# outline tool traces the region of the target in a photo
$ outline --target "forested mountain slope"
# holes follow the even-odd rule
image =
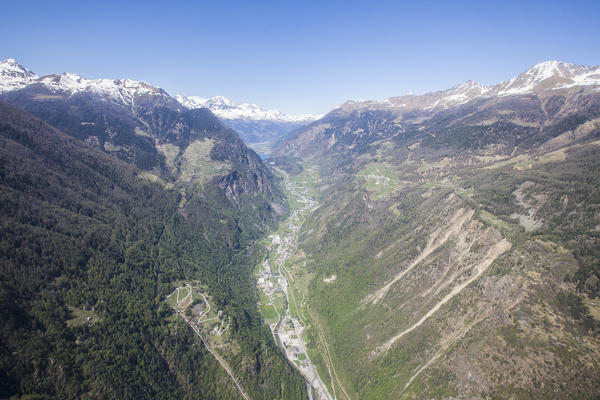
[[[0,102],[0,208],[1,212],[0,257],[0,397],[21,396],[32,398],[235,398],[239,393],[226,374],[182,319],[177,317],[164,300],[180,279],[200,281],[216,306],[231,319],[231,327],[222,342],[221,353],[251,398],[304,398],[305,384],[284,359],[256,311],[256,296],[250,268],[260,251],[251,244],[276,217],[270,205],[278,195],[268,187],[275,184],[254,153],[235,141],[218,143],[209,126],[227,136],[229,131],[216,121],[203,128],[195,123],[208,123],[201,113],[189,114],[190,131],[183,129],[169,136],[168,143],[192,143],[202,133],[216,142],[204,160],[229,163],[230,172],[210,179],[184,181],[180,169],[153,157],[146,166],[137,155],[143,153],[144,146],[132,141],[120,157],[139,166],[151,168],[155,175],[140,170],[71,137],[24,112]],[[88,112],[81,103],[61,103],[70,110],[67,116]],[[150,115],[159,126],[171,112]],[[61,117],[53,121],[68,128],[72,122]],[[52,119],[51,107],[37,110]],[[80,120],[70,133],[78,138]],[[237,147],[238,154],[223,150]]]
[[[313,276],[306,294],[315,320],[323,329],[338,383],[351,398],[597,398],[600,393],[599,379],[600,353],[600,253],[600,97],[597,68],[550,62],[536,66],[511,80],[489,88],[469,82],[449,90],[421,96],[405,96],[382,102],[349,102],[304,129],[299,130],[276,150],[275,163],[293,173],[308,167],[321,170],[316,192],[320,205],[302,226],[300,241],[305,257],[304,275]]]

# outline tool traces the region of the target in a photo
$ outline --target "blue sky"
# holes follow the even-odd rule
[[[0,26],[0,58],[14,58],[38,74],[75,72],[90,78],[129,78],[143,80],[175,94],[208,96],[223,95],[235,101],[246,101],[292,113],[322,113],[348,99],[381,99],[409,92],[420,93],[447,88],[469,79],[485,84],[497,83],[521,72],[533,64],[552,59],[587,65],[600,65],[600,1],[500,1],[496,2],[424,1],[225,1],[115,2],[111,1],[43,2],[34,1],[22,2],[0,0],[3,17]]]

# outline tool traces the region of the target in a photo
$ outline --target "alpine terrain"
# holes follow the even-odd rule
[[[207,109],[187,109],[163,90],[140,81],[100,79],[90,80],[75,74],[38,76],[11,59],[0,62],[0,178],[1,194],[0,275],[0,398],[213,398],[217,399],[306,398],[306,383],[285,359],[258,312],[252,266],[267,253],[257,241],[288,213],[281,182],[237,136]]]
[[[235,103],[225,97],[219,96],[211,98],[203,98],[196,96],[185,96],[177,95],[176,97],[179,102],[190,109],[207,108],[222,120],[228,126],[238,132],[245,143],[263,157],[267,158],[275,146],[293,131],[322,117],[309,114],[294,116],[284,114],[277,110],[265,110],[254,104],[244,103]]]
[[[273,153],[273,164],[286,175],[286,186],[303,195],[290,203],[297,221],[270,236],[270,249],[285,248],[285,255],[271,255],[270,267],[279,262],[287,282],[291,316],[304,328],[301,335],[325,385],[337,399],[599,398],[600,394],[600,121],[600,68],[550,61],[533,66],[515,78],[489,87],[470,81],[440,92],[394,97],[384,101],[349,101],[286,138]],[[289,247],[280,239],[291,231],[295,246]],[[271,311],[261,305],[264,316]]]
[[[512,79],[487,87],[470,80],[447,90],[375,101],[347,101],[323,116],[293,116],[224,98],[173,97],[161,88],[131,79],[89,79],[72,72],[40,76],[10,58],[0,62],[0,398],[239,399],[599,399],[600,393],[600,68],[550,61],[533,66]]]

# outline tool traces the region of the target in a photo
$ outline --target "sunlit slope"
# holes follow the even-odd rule
[[[310,304],[326,325],[337,366],[343,370],[362,398],[374,398],[417,395],[446,396],[468,393],[473,395],[512,394],[518,397],[527,392],[535,395],[596,393],[596,367],[600,361],[597,335],[598,321],[591,317],[584,303],[594,304],[592,286],[586,291],[577,291],[577,276],[583,274],[590,257],[589,248],[585,259],[578,260],[576,254],[594,242],[596,224],[591,227],[577,201],[590,201],[587,197],[557,193],[544,199],[540,194],[558,188],[531,183],[551,173],[553,182],[571,179],[554,161],[523,172],[506,167],[450,180],[403,183],[393,195],[383,198],[379,192],[366,190],[364,179],[347,180],[326,192],[321,206],[303,226],[302,248],[307,254],[309,271],[316,274],[311,285]],[[542,226],[528,233],[513,215],[532,213],[518,204],[512,185],[527,188],[532,203],[543,198],[545,207],[535,204],[536,221]],[[600,146],[593,144],[586,147],[585,160],[570,161],[568,171],[585,173],[585,163],[596,163]],[[595,178],[589,175],[584,180],[570,183],[569,192],[594,193],[594,186],[584,181]],[[513,200],[503,204],[502,187]],[[571,382],[576,375],[581,378],[574,387]],[[477,188],[479,179],[490,184]],[[574,204],[569,208],[565,198]]]
[[[306,259],[306,273],[314,274],[309,287],[308,303],[323,330],[340,382],[354,398],[597,398],[600,357],[598,306],[600,263],[600,221],[598,216],[600,177],[600,104],[598,94],[588,88],[565,88],[555,91],[475,100],[440,110],[417,110],[402,115],[376,107],[340,109],[305,129],[279,148],[279,164],[291,171],[312,166],[320,169],[320,180],[315,180],[320,206],[304,223],[299,240]]]

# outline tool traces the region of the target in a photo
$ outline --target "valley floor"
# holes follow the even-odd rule
[[[318,205],[305,183],[315,177],[305,174],[292,180],[286,175],[285,185],[292,207],[292,211],[289,217],[278,230],[269,236],[268,255],[262,264],[257,267],[257,284],[262,297],[259,307],[277,342],[283,349],[288,359],[301,373],[307,382],[309,397],[321,400],[332,400],[338,398],[333,380],[326,382],[324,376],[332,376],[331,363],[326,363],[327,373],[323,375],[323,365],[316,365],[311,358],[319,350],[307,342],[306,329],[312,325],[320,329],[310,317],[310,313],[303,296],[297,299],[300,294],[297,288],[299,283],[288,269],[291,263],[297,265],[298,259],[298,233],[304,220]],[[325,346],[326,355],[329,352]]]

